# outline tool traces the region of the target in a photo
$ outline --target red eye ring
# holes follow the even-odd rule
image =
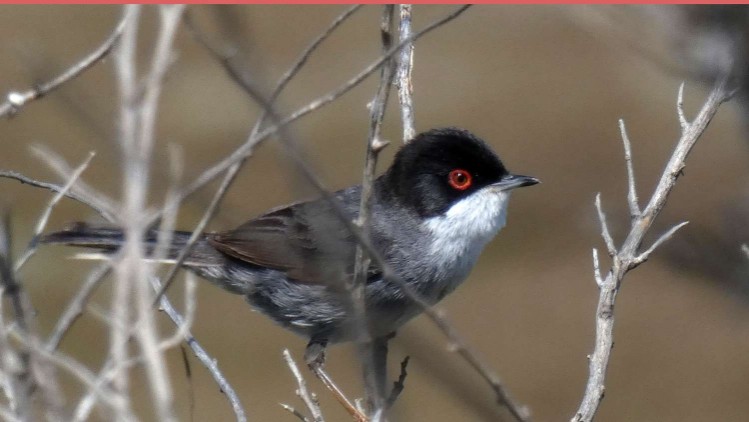
[[[454,189],[462,191],[468,189],[472,184],[472,175],[468,171],[461,169],[455,169],[450,172],[448,176],[448,182]]]

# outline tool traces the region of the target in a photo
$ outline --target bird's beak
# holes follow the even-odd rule
[[[497,188],[501,191],[506,191],[521,187],[535,185],[541,182],[535,177],[518,175],[508,174],[492,185]]]

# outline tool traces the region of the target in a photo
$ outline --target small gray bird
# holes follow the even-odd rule
[[[399,150],[391,167],[374,182],[369,233],[370,242],[383,258],[392,273],[430,304],[434,304],[451,292],[466,278],[484,247],[505,224],[510,190],[539,183],[536,178],[510,174],[497,156],[482,140],[465,130],[447,128],[430,130],[417,136]],[[185,267],[230,292],[243,295],[252,306],[286,328],[309,339],[308,349],[322,349],[329,343],[355,339],[349,295],[342,286],[353,277],[357,241],[326,200],[319,199],[276,208],[232,230],[203,234],[184,263]],[[365,293],[367,323],[373,337],[388,336],[420,312],[421,308],[405,295],[396,282],[383,278],[383,271],[374,262],[368,270]],[[125,240],[122,230],[77,223],[66,230],[47,235],[41,241],[98,249],[106,253],[115,252]],[[352,220],[358,217],[361,187],[357,185],[335,192],[335,197]],[[174,259],[187,242],[190,232],[173,232],[169,258]],[[155,245],[158,233],[151,230],[146,237],[149,246]]]

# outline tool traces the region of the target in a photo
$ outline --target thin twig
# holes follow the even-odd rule
[[[26,340],[30,335],[28,317],[30,313],[26,303],[25,293],[16,278],[12,262],[12,244],[10,226],[10,216],[8,210],[3,210],[0,220],[0,280],[3,296],[9,296],[13,318],[13,325],[20,332],[19,336]],[[31,415],[31,393],[37,386],[31,372],[31,351],[27,348],[17,351],[7,343],[10,363],[8,374],[10,378],[10,387],[7,391],[12,399],[10,403],[17,417],[23,420],[28,420]],[[5,323],[0,328],[5,330]]]
[[[369,422],[368,418],[352,403],[324,369],[318,365],[310,368],[316,376],[333,395],[334,397],[356,422]]]
[[[108,405],[114,407],[120,399],[117,398],[118,393],[104,385],[97,384],[97,377],[89,368],[78,361],[65,355],[58,351],[54,352],[49,351],[30,339],[26,335],[19,331],[18,326],[14,326],[10,331],[14,338],[28,348],[36,353],[43,359],[65,370],[87,386],[97,399],[103,400]]]
[[[187,242],[180,251],[175,263],[164,278],[163,285],[157,293],[154,300],[154,307],[158,304],[165,293],[173,282],[177,273],[181,268],[182,265],[188,257],[196,242],[201,238],[206,227],[215,214],[221,201],[226,194],[238,171],[238,164],[228,170],[219,188],[214,195],[209,205],[198,224],[194,228]]]
[[[626,165],[628,185],[628,202],[630,213],[633,216],[639,215],[641,211],[639,206],[636,188],[631,149],[631,143],[628,136],[624,120],[620,118],[619,122],[619,126],[624,148],[624,156]]]
[[[63,180],[67,180],[71,177],[75,170],[61,155],[44,145],[39,144],[35,144],[30,147],[31,153],[41,160]],[[104,193],[94,188],[81,179],[71,187],[71,192],[75,192],[87,198],[88,201],[96,204],[97,208],[106,210],[109,215],[118,215],[118,211],[119,207],[116,205],[114,200]]]
[[[717,112],[721,104],[730,98],[730,92],[726,87],[728,78],[724,77],[716,82],[705,103],[695,119],[690,123],[683,114],[682,101],[683,84],[677,102],[677,113],[682,124],[681,136],[662,174],[653,194],[644,210],[640,213],[631,215],[631,225],[630,230],[620,249],[612,255],[613,263],[611,268],[604,279],[600,279],[597,259],[593,258],[597,281],[600,291],[596,314],[596,335],[593,353],[589,356],[589,375],[584,396],[576,413],[572,418],[573,422],[591,422],[604,396],[606,371],[613,345],[614,307],[620,285],[627,272],[643,262],[660,245],[675,233],[684,223],[675,226],[658,239],[644,253],[639,253],[645,235],[664,206],[677,178],[685,166],[685,161],[693,147]],[[596,204],[601,222],[604,240],[608,249],[611,242],[606,233],[605,217],[601,209],[599,197],[597,197]]]
[[[8,329],[14,329],[19,341],[23,343],[21,349],[17,352],[5,351],[15,356],[17,365],[8,375],[14,379],[10,382],[14,385],[14,396],[16,400],[16,413],[24,419],[31,417],[34,405],[32,403],[39,403],[50,420],[62,420],[62,398],[54,371],[39,349],[40,343],[34,317],[34,309],[27,293],[23,285],[19,280],[12,266],[11,252],[12,248],[10,225],[10,214],[6,212],[2,217],[0,224],[0,280],[2,284],[2,291],[10,297],[14,320]],[[7,325],[2,323],[0,329],[5,330]]]
[[[287,404],[283,403],[278,403],[281,407],[289,412],[303,422],[311,422],[306,416],[293,407]]]
[[[77,319],[82,315],[86,305],[101,282],[110,272],[112,268],[110,262],[105,262],[88,275],[84,283],[78,290],[63,313],[58,319],[54,329],[47,340],[46,349],[50,351],[56,350],[63,339]]]
[[[133,284],[145,279],[138,273],[144,271],[141,259],[141,236],[138,230],[138,219],[142,210],[134,203],[138,196],[138,169],[143,165],[136,163],[138,156],[131,151],[136,148],[137,114],[136,110],[137,100],[136,64],[138,31],[141,17],[141,5],[126,5],[123,12],[129,16],[124,29],[121,41],[113,56],[119,99],[119,134],[118,139],[123,158],[123,203],[121,212],[116,214],[127,240],[121,249],[122,258],[115,261],[114,267],[116,275],[110,305],[113,322],[110,326],[108,357],[107,361],[103,367],[111,372],[112,386],[120,399],[117,403],[113,417],[124,420],[134,418],[131,402],[131,398],[128,394],[130,383],[130,375],[126,369],[125,364],[129,356],[128,346],[131,318],[131,292]],[[75,415],[80,420],[82,411],[93,406],[95,403],[90,394],[79,401]],[[101,384],[106,383],[103,369],[99,379]],[[134,176],[128,178],[128,173]]]
[[[598,215],[601,227],[601,234],[607,248],[609,256],[614,257],[617,253],[617,251],[612,237],[609,230],[605,214],[602,208],[601,203],[601,197],[600,192],[596,196],[595,201],[595,205]]]
[[[122,34],[127,18],[127,14],[121,18],[114,30],[104,42],[95,50],[83,59],[67,69],[62,73],[49,81],[35,86],[25,92],[12,91],[8,93],[4,102],[0,104],[0,118],[11,117],[16,114],[28,103],[44,96],[56,89],[65,83],[74,79],[100,61],[109,54]]]
[[[690,124],[686,117],[684,109],[683,96],[684,94],[685,84],[683,81],[680,85],[677,96],[677,113],[680,125],[682,132],[687,130]]]
[[[592,254],[593,263],[594,271],[594,278],[598,286],[601,287],[603,283],[603,279],[600,272],[600,265],[598,249],[593,247]]]
[[[63,191],[65,187],[53,183],[36,180],[17,172],[9,170],[0,170],[0,178],[5,178],[15,180],[23,184],[28,184],[28,185],[45,189],[58,193]],[[105,209],[98,203],[86,195],[69,191],[64,193],[65,197],[72,199],[89,207],[98,213],[105,219],[110,221],[114,221],[115,217],[110,211]]]
[[[199,361],[207,368],[222,392],[225,394],[235,414],[237,422],[246,422],[247,418],[246,413],[236,392],[231,385],[226,379],[218,366],[216,359],[209,355],[195,337],[189,331],[185,333],[185,341]],[[183,326],[185,323],[185,318],[179,313],[165,296],[162,296],[159,306],[177,326]],[[154,291],[160,291],[162,287],[156,278],[150,278]]]
[[[401,112],[403,131],[403,143],[407,142],[416,136],[414,119],[413,100],[413,84],[412,77],[413,67],[414,47],[413,43],[409,43],[400,51],[398,59],[397,75],[396,79],[397,83]],[[412,29],[412,4],[401,4],[399,7],[400,22],[399,23],[399,40],[407,39],[411,37]]]
[[[369,331],[366,313],[366,295],[365,291],[367,275],[370,267],[371,259],[361,245],[357,244],[355,253],[354,278],[347,282],[352,306],[354,323],[358,333],[357,344],[361,360],[367,401],[370,408],[370,414],[374,414],[385,408],[385,390],[387,383],[387,370],[386,361],[387,347],[379,347],[378,341],[372,339]],[[370,214],[377,159],[380,151],[388,144],[381,139],[381,128],[393,79],[394,62],[391,58],[381,69],[380,82],[376,93],[370,104],[370,123],[366,155],[362,181],[362,186],[357,225],[365,236],[369,237]],[[391,49],[392,39],[394,5],[385,5],[381,20],[380,31],[383,53]],[[385,356],[376,356],[384,350]]]
[[[283,357],[297,383],[296,395],[302,400],[312,416],[314,422],[324,422],[324,420],[319,403],[312,393],[308,390],[307,385],[296,363],[292,357],[288,349],[283,349]]]
[[[362,4],[352,6],[346,10],[333,21],[299,56],[292,66],[280,77],[274,90],[269,99],[269,103],[274,103],[288,84],[298,73],[306,63],[309,58],[312,54],[338,27],[363,6]],[[256,136],[262,125],[268,116],[264,108],[263,113],[257,120],[251,134]]]
[[[15,271],[18,272],[25,264],[28,260],[36,251],[38,244],[39,237],[44,230],[55,206],[71,189],[88,166],[95,154],[93,152],[89,152],[88,156],[80,166],[74,171],[66,184],[50,201],[40,217],[35,228],[32,238],[23,255],[17,261],[15,265]]]
[[[387,400],[387,407],[389,408],[393,406],[405,387],[405,381],[408,375],[407,368],[410,357],[406,356],[402,361],[400,365],[400,373],[397,381],[393,382],[393,387]]]
[[[652,244],[647,250],[636,257],[634,261],[634,265],[638,265],[648,260],[648,259],[652,252],[665,242],[671,238],[677,231],[689,223],[686,221],[681,223],[674,226],[662,235],[655,241]]]

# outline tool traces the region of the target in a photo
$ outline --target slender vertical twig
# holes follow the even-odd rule
[[[296,363],[292,357],[288,349],[283,349],[283,357],[297,383],[296,395],[302,400],[312,416],[314,422],[324,422],[324,420],[319,403],[315,395],[308,390],[306,382],[299,369]]]
[[[365,384],[366,395],[371,416],[381,413],[384,408],[385,387],[387,382],[386,356],[381,355],[383,349],[377,340],[372,339],[369,333],[366,311],[366,295],[365,291],[367,275],[372,260],[361,245],[357,245],[355,254],[354,277],[349,283],[353,315],[359,336],[357,340],[362,366]],[[370,104],[370,124],[363,176],[358,219],[356,223],[365,237],[369,237],[369,230],[372,193],[378,155],[387,144],[381,137],[381,130],[393,77],[394,62],[391,58],[382,65],[378,90]],[[380,34],[383,54],[391,48],[392,40],[394,5],[384,5],[380,28]]]
[[[128,420],[134,417],[128,392],[130,381],[124,362],[128,359],[128,343],[131,314],[129,305],[131,296],[130,281],[137,277],[132,273],[140,264],[138,251],[140,238],[133,229],[125,227],[130,246],[125,246],[123,254],[129,256],[129,265],[120,261],[114,266],[117,273],[111,300],[111,314],[115,323],[111,326],[108,357],[111,361],[113,376],[112,386],[116,393],[117,402],[114,411],[114,417],[120,420]],[[140,5],[127,5],[124,10],[127,17],[121,40],[113,55],[115,72],[120,99],[119,116],[119,142],[123,151],[125,166],[132,167],[135,156],[131,151],[136,145],[137,116],[134,109],[137,100],[136,73],[136,61],[137,37],[140,20]],[[125,201],[132,203],[126,207],[132,211],[118,218],[122,220],[132,216],[136,218],[140,210],[133,211],[132,201]],[[127,186],[123,186],[125,192],[132,196],[131,190]],[[129,173],[136,173],[138,169],[131,169]],[[85,402],[85,398],[79,404],[79,408]],[[132,220],[130,226],[136,221]],[[126,180],[134,181],[125,177]],[[136,238],[132,239],[134,233]]]
[[[398,64],[396,82],[397,82],[403,130],[403,142],[405,143],[414,138],[416,134],[414,119],[413,98],[413,83],[412,79],[414,51],[414,43],[408,43],[400,52],[398,56]],[[405,40],[411,38],[412,28],[412,4],[400,4],[399,9],[400,20],[399,23],[399,40]]]

